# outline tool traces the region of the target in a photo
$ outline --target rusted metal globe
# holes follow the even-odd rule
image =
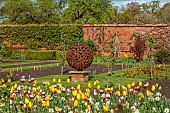
[[[94,53],[93,52],[89,46],[85,44],[81,43],[77,43],[70,47],[69,48],[67,52],[66,59],[67,57],[67,61],[70,66],[78,71],[81,71],[85,69],[90,66],[93,60]]]

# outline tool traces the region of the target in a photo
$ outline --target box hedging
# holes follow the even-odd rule
[[[63,56],[63,52],[62,51],[52,50],[36,50],[38,51],[32,50],[27,50],[26,53],[26,59],[29,60],[60,60],[64,57],[59,57],[62,56]]]

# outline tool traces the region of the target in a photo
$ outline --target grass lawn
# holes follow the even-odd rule
[[[63,86],[72,87],[72,86],[76,87],[79,83],[83,88],[87,87],[88,82],[90,82],[92,85],[96,79],[97,80],[101,83],[100,84],[101,88],[107,87],[107,83],[109,87],[118,88],[119,84],[122,85],[126,85],[126,84],[134,82],[137,83],[140,81],[143,81],[147,79],[131,78],[127,78],[122,76],[122,75],[124,71],[125,70],[118,70],[120,71],[115,71],[113,75],[111,76],[107,76],[107,73],[92,75],[89,76],[89,81],[87,82],[72,82],[68,85],[66,82],[67,79],[70,78],[70,75],[55,75],[47,76],[36,78],[37,83],[37,87],[39,85],[41,86],[44,81],[48,81],[53,84],[53,82],[52,82],[55,77],[56,81],[58,81],[58,79],[61,79]],[[20,83],[18,80],[16,83],[20,84]],[[25,84],[29,85],[29,84],[27,81]]]

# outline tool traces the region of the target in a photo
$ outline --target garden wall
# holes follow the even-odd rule
[[[159,37],[157,38],[168,36],[170,35],[170,25],[164,24],[155,24],[157,25],[149,24],[142,25],[130,24],[96,24],[92,25],[88,24],[84,24],[83,26],[84,38],[86,40],[90,39],[94,41],[97,46],[98,50],[99,50],[102,52],[108,52],[117,50],[119,50],[115,48],[120,48],[119,51],[119,56],[125,54],[123,53],[136,52],[143,52],[141,55],[144,55],[144,52],[146,50],[146,44],[144,40],[144,38],[148,38],[150,36]],[[116,45],[114,44],[117,43]]]

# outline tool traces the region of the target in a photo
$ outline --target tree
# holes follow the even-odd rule
[[[160,9],[158,19],[159,17],[160,23],[169,24],[170,22],[170,2],[166,4]]]
[[[49,23],[47,24],[51,23],[55,23],[55,24],[59,23],[60,18],[59,15],[59,8],[57,2],[54,0],[36,0],[35,4],[36,10],[36,18],[37,22],[41,24],[42,23]]]
[[[83,24],[87,23],[85,24],[103,23],[111,23],[115,14],[116,9],[112,6],[110,0],[79,0],[73,1],[75,0],[69,0],[68,3],[68,8],[65,9],[63,13],[62,23],[70,23]]]
[[[0,12],[2,13],[0,14],[8,19],[4,21],[6,22],[4,23],[20,24],[36,23],[34,9],[35,11],[35,8],[33,4],[34,3],[29,0],[16,0],[18,1],[13,0],[9,0],[3,3],[5,4],[2,7]]]

